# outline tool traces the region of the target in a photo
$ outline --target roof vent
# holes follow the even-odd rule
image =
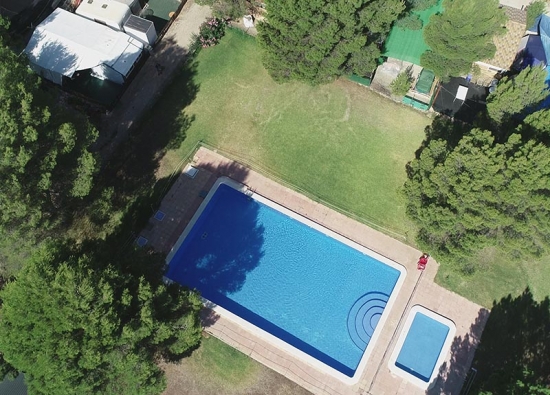
[[[93,2],[93,0],[88,0],[87,2],[88,4],[92,4]]]
[[[102,7],[104,9],[106,9],[108,5],[107,4],[103,4]]]

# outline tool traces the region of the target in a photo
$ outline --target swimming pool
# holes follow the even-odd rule
[[[389,367],[392,372],[410,381],[423,389],[428,389],[433,383],[438,374],[438,370],[445,358],[456,330],[454,323],[448,319],[425,308],[417,305],[411,309],[395,348],[389,361]]]
[[[357,372],[363,368],[389,309],[404,278],[405,268],[324,228],[250,191],[225,177],[217,181],[169,256],[166,277],[179,283],[199,290],[204,298],[222,308],[221,312],[231,318],[253,324],[260,335],[325,371],[349,383],[358,381]]]

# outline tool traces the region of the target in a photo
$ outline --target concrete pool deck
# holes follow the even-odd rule
[[[260,337],[208,309],[203,312],[203,324],[206,331],[304,387],[315,394],[373,394],[377,395],[396,394],[422,394],[427,393],[408,381],[392,374],[386,365],[409,311],[414,305],[421,305],[453,321],[456,326],[456,333],[447,356],[434,385],[428,394],[458,394],[467,374],[488,315],[487,310],[435,284],[434,279],[439,265],[432,258],[424,272],[417,271],[416,264],[421,252],[365,225],[349,218],[210,150],[202,147],[195,154],[192,164],[200,170],[193,179],[181,174],[162,202],[160,208],[166,215],[162,221],[152,219],[141,235],[147,238],[151,247],[167,253],[172,247],[198,207],[205,195],[218,177],[226,176],[246,185],[255,192],[404,266],[407,270],[407,275],[358,384],[351,386],[321,371],[267,342]]]

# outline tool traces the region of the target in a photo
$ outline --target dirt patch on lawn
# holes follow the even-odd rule
[[[308,391],[283,376],[253,360],[254,370],[243,381],[237,384],[232,384],[224,383],[216,378],[209,377],[208,372],[198,370],[194,365],[191,357],[178,364],[167,364],[163,366],[165,370],[167,378],[167,388],[163,395],[277,395],[312,395]]]

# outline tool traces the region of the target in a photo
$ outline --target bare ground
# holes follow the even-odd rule
[[[200,347],[189,357],[176,364],[169,363],[162,365],[167,377],[167,388],[162,395],[302,395],[311,395],[308,391],[283,376],[242,354],[240,358],[236,358],[235,363],[231,360],[226,360],[232,367],[220,365],[207,356],[203,356],[203,352]]]

